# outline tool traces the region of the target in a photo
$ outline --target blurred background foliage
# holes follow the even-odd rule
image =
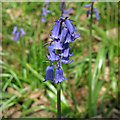
[[[52,13],[49,13],[45,16],[47,21],[46,23],[41,23],[42,12],[42,8],[45,4],[41,2],[2,2],[2,33],[0,36],[2,39],[2,45],[0,48],[1,51],[0,54],[2,57],[0,66],[2,70],[1,76],[2,80],[1,86],[2,91],[0,104],[2,113],[1,116],[5,118],[17,118],[21,117],[38,118],[56,118],[56,85],[53,81],[42,82],[46,75],[46,67],[50,64],[42,62],[48,60],[46,56],[48,52],[48,46],[43,46],[46,42],[50,41],[49,35],[52,28],[54,24],[53,23],[60,15],[59,3],[51,2],[49,5],[49,10],[52,10]],[[118,50],[120,49],[118,45],[118,16],[118,3],[114,2],[100,2],[95,4],[95,6],[98,10],[100,14],[100,21],[96,20],[93,14],[93,32],[92,59],[92,81],[94,89],[93,91],[89,91],[88,79],[89,57],[89,42],[90,38],[89,31],[89,18],[86,18],[86,11],[88,10],[83,7],[88,3],[84,2],[77,3],[70,2],[66,4],[68,8],[74,8],[70,16],[70,19],[74,20],[73,25],[74,23],[75,27],[82,36],[70,44],[72,46],[71,50],[74,54],[70,59],[75,61],[71,63],[63,66],[65,76],[68,78],[68,81],[62,81],[62,104],[62,117],[73,118],[89,118],[89,111],[93,117],[98,118],[106,117],[110,118],[118,118],[120,115],[120,111],[118,111],[120,108],[119,104],[120,100],[118,96],[120,92],[118,88],[118,79],[119,75],[118,66]],[[20,40],[16,42],[11,40],[12,30],[15,25],[22,26],[27,34],[20,39]],[[92,102],[91,111],[88,110],[89,106],[89,102],[88,97],[92,93]],[[24,58],[25,62],[22,62]],[[23,53],[25,55],[23,58]]]

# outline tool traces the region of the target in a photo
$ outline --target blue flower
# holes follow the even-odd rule
[[[88,4],[84,6],[84,8],[88,8],[92,6],[92,4]]]
[[[61,43],[59,39],[55,39],[54,41],[54,45],[53,49],[60,50],[62,50],[63,49]]]
[[[20,27],[21,34],[20,35],[22,36],[26,34],[26,33],[23,28],[24,27]]]
[[[63,74],[63,70],[61,68],[57,68],[55,72],[55,78],[54,79],[55,83],[62,82],[63,80],[67,80],[68,79],[64,77]]]
[[[14,26],[12,33],[12,34],[16,34],[17,30],[18,27],[16,26]]]
[[[70,19],[66,19],[65,22],[66,25],[71,35],[73,35],[76,31],[73,25],[74,24],[72,24]]]
[[[46,77],[45,81],[42,82],[44,82],[48,80],[52,80],[53,82],[54,78],[54,71],[53,66],[48,66],[46,70]]]
[[[16,34],[15,35],[17,36],[13,36],[12,35],[11,40],[18,41],[20,38],[20,32],[18,30]]]
[[[64,48],[60,54],[59,55],[66,58],[66,57],[74,55],[72,54],[74,53],[70,54],[70,48],[68,43],[64,44],[63,43]]]
[[[59,37],[60,23],[61,22],[56,21],[54,26],[52,30],[51,29],[52,34],[53,35],[49,37],[53,38],[58,39]]]
[[[68,31],[67,27],[64,27],[62,30],[60,37],[60,42],[63,42],[64,41]]]
[[[72,63],[73,61],[74,60],[70,61],[69,56],[67,57],[63,57],[61,61],[62,62],[66,64],[68,63]]]
[[[21,38],[19,37],[22,36],[26,34],[26,33],[23,28],[24,27],[20,27],[20,31],[16,30],[18,29],[18,26],[15,26],[13,29],[12,34],[16,35],[15,36],[11,36],[11,40],[17,41]]]
[[[95,13],[96,19],[99,20],[99,14],[97,8],[93,8]],[[92,6],[92,4],[88,4],[84,6],[84,8],[88,8]],[[87,18],[90,14],[91,12],[91,10],[88,10],[86,14]]]
[[[97,8],[94,8],[95,16],[96,14],[96,19],[99,20],[99,14]]]
[[[42,22],[46,22],[45,16],[47,13],[51,13],[52,11],[51,10],[47,10],[49,5],[49,2],[45,2],[45,6],[42,8],[42,16],[41,20]]]
[[[48,46],[48,51],[49,49],[50,56],[47,54],[48,59],[52,61],[59,60],[59,55],[58,57],[55,53],[55,50],[53,48],[54,46],[52,44]]]

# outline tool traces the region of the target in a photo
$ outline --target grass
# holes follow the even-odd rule
[[[19,115],[15,117],[56,117],[57,112],[56,108],[57,100],[56,96],[57,94],[57,85],[50,81],[44,82],[46,68],[49,63],[41,62],[48,60],[46,56],[48,52],[47,46],[43,47],[43,46],[49,39],[50,30],[51,30],[53,26],[53,22],[60,16],[59,3],[50,3],[49,9],[53,11],[52,13],[46,15],[46,23],[41,23],[41,10],[45,3],[35,2],[30,2],[16,3],[18,2],[4,3],[3,1],[2,6],[2,50],[0,54],[2,57],[0,66],[2,70],[1,76],[2,80],[1,87],[2,85],[2,96],[0,96],[1,102],[0,101],[1,108],[0,110],[3,111],[3,117],[12,118],[14,113],[8,114],[6,110],[11,110],[12,108],[17,109],[17,105],[20,105],[20,109],[17,112],[19,111]],[[89,70],[89,43],[90,39],[89,30],[89,18],[86,18],[86,9],[84,9],[84,5],[88,3],[67,3],[68,8],[73,7],[74,11],[70,18],[75,21],[73,23],[78,31],[82,36],[72,43],[71,44],[71,50],[75,54],[70,58],[74,60],[71,64],[63,65],[64,73],[69,80],[62,82],[62,88],[61,95],[62,99],[61,106],[62,111],[61,115],[68,118],[70,117],[74,118],[76,117],[87,118],[100,116],[103,117],[109,117],[110,112],[114,109],[117,109],[118,103],[120,102],[118,96],[119,91],[118,86],[118,50],[120,49],[118,45],[118,3],[100,2],[94,5],[98,8],[100,15],[100,19],[98,22],[93,14],[93,18],[92,53],[91,65],[92,69],[91,85],[92,86],[88,85],[89,77],[88,78]],[[22,26],[25,30],[27,34],[23,37],[17,42],[12,41],[10,38],[12,30],[15,25]],[[38,92],[34,94],[40,93],[41,97],[40,96],[34,97],[28,97],[38,89]],[[88,98],[91,94],[91,105],[88,103],[90,102]],[[46,116],[40,115],[42,110]],[[94,88],[90,91],[88,90],[90,87]],[[87,110],[92,106],[91,111]],[[35,115],[36,110],[39,114]],[[44,101],[40,103],[36,103],[39,101]],[[51,115],[48,114],[52,111]],[[92,114],[89,116],[89,112]]]

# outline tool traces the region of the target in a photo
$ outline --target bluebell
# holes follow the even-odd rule
[[[63,74],[63,70],[61,68],[57,68],[55,72],[55,78],[54,79],[55,83],[62,82],[63,80],[67,80],[68,79],[64,77]]]

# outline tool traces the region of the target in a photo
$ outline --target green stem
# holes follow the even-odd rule
[[[92,115],[91,112],[92,114],[92,71],[91,73],[92,65],[92,26],[93,12],[93,6],[94,2],[92,2],[91,11],[90,25],[90,35],[89,48],[89,106],[88,104],[89,108],[88,109],[89,113],[89,117],[93,116]]]
[[[58,83],[57,88],[57,118],[61,118],[61,92],[60,94],[61,90],[61,85],[62,84]]]
[[[25,39],[23,38],[19,41],[21,41],[22,51],[22,55],[23,67],[23,74],[26,79],[26,69],[25,68],[26,60],[25,47]]]

